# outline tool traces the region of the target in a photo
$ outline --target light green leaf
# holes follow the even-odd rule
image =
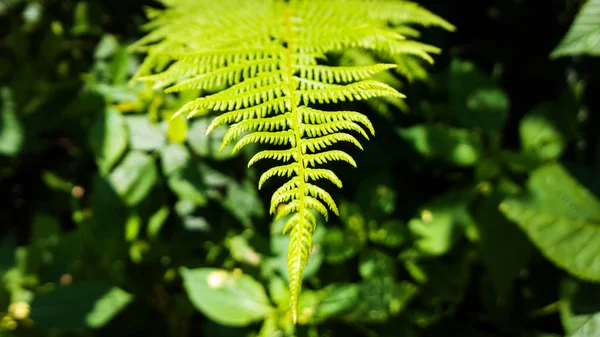
[[[217,127],[216,129],[212,130],[210,134],[206,136],[206,132],[211,121],[211,119],[202,117],[203,118],[198,118],[193,121],[188,132],[188,142],[195,153],[202,157],[211,158],[217,160],[226,160],[235,156],[232,152],[234,144],[230,144],[222,150],[220,150],[223,137],[227,130],[226,126]]]
[[[159,234],[160,230],[167,219],[169,215],[169,208],[166,206],[164,206],[159,209],[149,218],[147,230],[147,234],[150,239],[156,238]]]
[[[121,164],[114,169],[109,176],[110,183],[113,188],[125,203],[130,206],[134,206],[140,203],[148,194],[152,189],[158,180],[158,172],[156,166],[152,157],[142,152],[129,152]]]
[[[102,174],[106,175],[117,162],[127,148],[128,132],[125,120],[121,114],[115,108],[107,108],[101,116],[97,119],[92,127],[90,137],[90,143],[96,157],[96,161]]]
[[[269,314],[272,309],[265,291],[262,285],[248,275],[234,273],[219,269],[207,268],[189,269],[181,267],[180,272],[183,279],[185,289],[195,307],[210,319],[222,325],[237,326],[245,326],[262,320]]]
[[[445,125],[437,124],[433,125],[419,125],[399,130],[399,135],[405,140],[418,152],[427,158],[434,159],[439,159],[461,166],[470,166],[475,164],[479,159],[481,155],[481,146],[480,139],[473,133],[469,130],[456,128]]]
[[[133,116],[128,116],[125,118],[130,132],[130,142],[132,150],[151,151],[161,148],[166,142],[166,138],[165,134],[158,124],[153,124],[147,115],[137,115]]]
[[[359,305],[360,285],[358,284],[332,284],[319,291],[321,298],[314,317],[319,320],[325,320],[329,318],[336,317],[348,313],[354,308]]]
[[[561,295],[560,308],[561,320],[567,337],[583,337],[596,336],[600,335],[600,286],[593,284],[578,282],[574,280],[566,280],[561,285]]]
[[[262,216],[264,213],[264,207],[262,202],[259,197],[254,183],[247,180],[239,184],[237,181],[230,181],[227,185],[226,197],[224,199],[220,200],[224,208],[228,210],[233,215],[246,227],[252,227],[252,218],[255,216]]]
[[[8,88],[0,88],[0,154],[3,155],[13,156],[19,153],[22,147],[24,138],[23,135],[23,129],[16,115],[15,106],[12,95],[12,91]]]
[[[96,46],[94,53],[94,59],[103,59],[107,58],[111,56],[117,52],[120,46],[118,40],[114,35],[110,34],[104,34]]]
[[[49,292],[37,294],[31,305],[30,317],[37,326],[45,328],[52,328],[64,332],[76,331],[88,328],[99,328],[105,325],[125,307],[133,299],[132,295],[119,288],[100,283],[88,282],[83,282],[65,286],[60,286]]]
[[[555,103],[546,103],[538,106],[524,116],[519,125],[519,132],[523,151],[528,154],[533,154],[537,158],[541,160],[547,160],[559,158],[565,147],[565,138],[560,130],[559,125],[557,125],[557,121],[552,118],[551,113]]]
[[[423,253],[430,255],[443,255],[449,251],[459,231],[461,225],[466,227],[472,220],[467,209],[471,196],[467,191],[459,190],[451,191],[436,198],[424,206],[418,217],[411,219],[408,224],[408,228],[416,239],[415,246]]]
[[[180,144],[184,143],[187,138],[188,127],[188,123],[187,119],[182,116],[178,116],[168,121],[167,134],[168,139],[173,143]]]
[[[576,17],[568,32],[550,55],[551,58],[580,55],[600,56],[600,0],[587,0]]]
[[[587,280],[600,281],[600,203],[593,194],[572,177],[560,164],[549,164],[538,169],[533,172],[528,182],[528,193],[522,196],[505,200],[501,206],[503,213],[510,219],[520,225],[532,241],[545,256],[560,267],[581,278]]]
[[[185,146],[180,144],[170,144],[162,150],[161,164],[164,172],[167,177],[168,184],[172,191],[182,200],[189,200],[201,206],[206,204],[207,200],[205,190],[201,189],[204,185],[203,178],[200,174],[199,167],[194,158],[193,159]]]
[[[463,125],[470,128],[479,128],[486,132],[500,131],[503,127],[507,119],[509,110],[509,100],[507,96],[497,84],[486,74],[479,70],[473,62],[454,59],[451,64],[448,88],[450,97],[451,107],[458,118]]]

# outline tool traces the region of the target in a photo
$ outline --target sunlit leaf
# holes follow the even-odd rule
[[[272,309],[263,286],[255,280],[251,276],[219,269],[205,268],[191,269],[181,268],[180,272],[184,282],[184,286],[194,306],[210,319],[220,324],[232,326],[245,326],[264,319]]]
[[[550,55],[551,58],[580,55],[600,56],[600,0],[587,0],[576,17],[568,32]]]
[[[128,136],[128,132],[125,120],[121,114],[116,110],[112,108],[107,108],[104,112],[95,122],[91,129],[90,140],[91,146],[95,154],[98,165],[100,170],[103,174],[107,174],[120,158],[127,148]]]
[[[141,152],[130,152],[119,165],[110,173],[109,179],[113,188],[126,204],[130,206],[135,206],[143,200],[158,181],[158,173],[156,165],[152,157]]]
[[[560,164],[550,164],[540,168],[533,172],[528,182],[528,193],[522,196],[508,199],[503,202],[501,209],[508,218],[518,223],[541,252],[551,261],[582,279],[600,281],[600,201],[588,190],[576,180]]]
[[[31,305],[31,312],[29,317],[33,320],[34,324],[40,327],[57,329],[64,332],[81,330],[88,328],[99,328],[105,325],[127,305],[133,300],[132,295],[119,288],[100,283],[88,282],[82,282],[67,286],[60,286],[49,292],[37,294]]]

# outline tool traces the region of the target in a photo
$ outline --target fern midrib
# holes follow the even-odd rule
[[[299,188],[298,198],[299,206],[298,212],[300,212],[299,221],[296,225],[299,231],[307,230],[304,224],[305,219],[304,215],[305,209],[305,185],[304,164],[303,153],[301,143],[301,121],[296,103],[294,76],[294,62],[293,58],[294,50],[294,37],[289,5],[286,2],[283,9],[283,17],[286,33],[285,38],[287,45],[284,54],[286,67],[287,86],[290,103],[290,112],[292,116],[292,128],[294,132],[296,144],[295,143],[297,154],[296,161],[298,166]],[[296,324],[297,320],[297,298],[292,298],[292,315],[293,323]],[[304,266],[302,264],[302,258],[293,261],[297,264],[295,270],[302,270]],[[293,278],[293,275],[290,275],[290,282]],[[293,230],[289,232],[291,236]],[[290,290],[294,293],[294,289]],[[304,238],[304,235],[299,236]]]

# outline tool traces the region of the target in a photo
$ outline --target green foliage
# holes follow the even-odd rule
[[[262,173],[282,162],[266,159],[247,165],[258,152],[289,150],[289,145],[251,143],[232,154],[236,142],[266,129],[232,134],[256,119],[228,122],[206,133],[214,119],[234,112],[202,108],[193,120],[176,112],[237,87],[259,74],[208,83],[200,89],[163,92],[195,80],[205,69],[193,68],[194,73],[175,74],[173,83],[151,82],[198,59],[194,48],[220,48],[229,39],[244,38],[229,49],[254,43],[248,33],[263,37],[261,28],[278,26],[272,11],[234,21],[223,21],[255,5],[313,7],[319,2],[247,2],[222,16],[220,10],[234,2],[194,2],[188,13],[171,12],[176,22],[161,21],[170,10],[144,9],[145,1],[0,0],[0,269],[0,336],[23,337],[205,336],[218,337],[398,337],[464,336],[469,337],[598,336],[598,205],[600,196],[596,62],[587,57],[568,57],[557,61],[546,58],[581,7],[588,16],[591,2],[572,1],[558,7],[533,1],[485,3],[459,0],[451,4],[424,0],[419,5],[402,1],[344,0],[348,7],[367,2],[370,9],[350,13],[357,23],[393,19],[368,43],[381,43],[395,33],[408,37],[400,42],[430,50],[415,39],[444,49],[432,66],[427,55],[401,52],[392,56],[361,48],[343,48],[317,58],[316,70],[351,72],[400,91],[407,97],[385,96],[329,104],[307,103],[327,117],[354,110],[378,132],[375,138],[361,121],[353,121],[371,138],[360,152],[344,141],[324,150],[351,155],[356,167],[330,161],[318,167],[333,171],[345,187],[339,190],[320,180],[339,210],[339,215],[326,218],[316,209],[309,210],[317,223],[297,305],[296,325],[293,321],[287,257],[290,235],[280,235],[293,214],[277,217],[285,202],[270,213],[272,196],[279,186],[268,181],[257,191]],[[342,35],[344,44],[358,37],[341,14],[326,22],[336,1],[317,7],[307,20],[293,24],[299,36],[312,31],[316,40],[326,42],[332,36],[316,35],[325,28]],[[425,7],[458,25],[456,33],[440,18],[415,23]],[[285,28],[264,34],[265,40],[287,50]],[[133,54],[126,48],[141,37],[143,23],[147,33],[157,38],[136,45],[148,56]],[[319,76],[323,84],[344,87],[358,81],[340,82]],[[200,28],[215,23],[240,36]],[[358,138],[360,131],[332,129]],[[174,43],[161,50],[148,50],[166,41]],[[205,64],[222,72],[229,64]],[[315,74],[298,71],[293,76],[305,79]],[[174,23],[174,32],[154,33]],[[277,57],[270,73],[282,70]],[[284,116],[292,109],[264,117]],[[167,36],[192,38],[171,40]],[[181,0],[165,1],[176,6]]]
[[[158,87],[169,86],[165,92],[196,90],[214,92],[186,103],[175,115],[195,116],[211,110],[221,112],[207,127],[192,128],[191,134],[198,134],[206,128],[206,135],[225,124],[230,126],[222,136],[222,149],[240,137],[231,150],[233,154],[251,143],[269,144],[288,148],[260,151],[250,159],[248,167],[265,158],[282,162],[263,173],[259,180],[259,188],[272,177],[285,177],[289,180],[272,194],[270,213],[277,213],[278,219],[290,214],[283,228],[283,234],[290,233],[287,262],[290,285],[293,320],[297,320],[297,309],[304,269],[313,248],[313,234],[318,223],[311,210],[316,210],[328,219],[329,211],[338,214],[338,209],[331,195],[311,181],[328,180],[340,188],[343,183],[332,170],[316,167],[329,162],[342,161],[356,166],[355,160],[345,151],[327,149],[338,142],[348,142],[362,149],[358,140],[348,131],[358,133],[367,139],[376,132],[366,115],[352,111],[326,111],[313,108],[308,105],[356,101],[388,96],[401,98],[405,97],[385,83],[369,79],[374,74],[394,68],[396,64],[381,63],[346,66],[326,65],[318,61],[349,49],[359,49],[389,60],[402,59],[402,55],[411,54],[433,62],[429,54],[438,52],[437,48],[408,39],[394,30],[411,23],[440,26],[450,30],[454,28],[440,18],[410,2],[330,1],[268,1],[252,2],[231,0],[217,3],[183,0],[165,2],[166,10],[153,13],[149,34],[131,47],[149,52],[135,78]],[[166,61],[173,62],[167,69],[157,68]],[[150,74],[151,69],[158,69],[159,73]]]
[[[553,51],[549,57],[554,58],[568,56],[581,55],[600,56],[600,1],[596,0],[587,0],[576,17],[569,30],[559,44]]]
[[[589,191],[583,187],[558,164],[552,164],[538,168],[533,172],[528,183],[528,194],[518,198],[511,198],[502,203],[501,208],[508,218],[518,223],[546,256],[558,265],[579,277],[587,280],[600,281],[600,243],[597,238],[600,229],[598,225],[600,221],[600,201]]]

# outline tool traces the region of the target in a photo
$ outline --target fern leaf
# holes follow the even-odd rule
[[[272,194],[270,210],[278,218],[289,216],[282,232],[289,234],[288,263],[292,316],[295,323],[304,270],[312,248],[312,235],[318,223],[313,211],[320,213],[327,220],[330,212],[339,213],[332,195],[316,183],[324,179],[341,188],[343,183],[333,171],[318,166],[337,160],[357,166],[351,155],[333,147],[340,142],[347,142],[363,149],[355,134],[367,138],[376,133],[368,117],[358,112],[316,110],[310,105],[374,99],[399,100],[405,97],[391,86],[378,79],[378,75],[400,66],[405,72],[407,56],[433,63],[432,54],[439,53],[439,49],[410,39],[419,36],[418,30],[408,24],[441,27],[448,30],[455,29],[449,23],[412,2],[388,0],[219,0],[162,0],[166,9],[149,11],[150,22],[146,27],[150,32],[130,48],[149,53],[134,78],[174,92],[193,90],[216,93],[203,96],[186,103],[176,114],[190,117],[210,111],[219,113],[208,127],[207,133],[222,125],[230,126],[223,139],[223,146],[235,142],[234,152],[251,143],[276,145],[281,148],[261,150],[250,159],[249,166],[261,160],[270,160],[279,164],[264,171],[257,182],[259,189],[272,178],[279,177],[288,180]],[[327,64],[329,55],[351,50],[375,56],[363,64],[350,64],[343,66]],[[389,60],[395,63],[380,63],[376,58]]]

